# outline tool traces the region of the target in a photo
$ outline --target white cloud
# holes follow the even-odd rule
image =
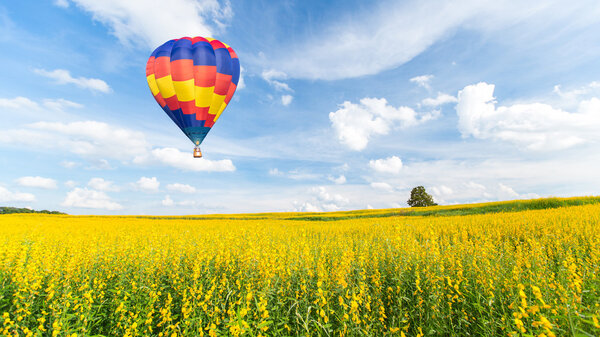
[[[434,195],[443,196],[441,195],[446,196],[450,195],[454,192],[453,191],[450,187],[443,185],[439,186],[435,186],[432,188],[432,192]]]
[[[70,123],[52,122],[39,122],[27,125],[22,129],[14,129],[0,132],[0,143],[16,144],[43,150],[50,149],[74,153],[87,159],[95,169],[111,169],[110,163],[105,158],[115,159],[140,165],[164,165],[188,171],[235,171],[235,167],[230,159],[213,161],[204,158],[196,159],[189,153],[184,153],[174,148],[153,148],[147,141],[144,133],[96,121],[83,121]]]
[[[323,177],[319,174],[314,173],[301,169],[295,169],[285,172],[281,171],[277,168],[269,169],[269,175],[283,177],[295,180],[315,180]]]
[[[33,101],[28,98],[20,96],[12,99],[2,98],[0,98],[0,107],[4,108],[15,109],[38,109],[39,107],[38,103],[37,103]]]
[[[377,172],[384,173],[388,173],[395,174],[399,173],[402,168],[403,164],[400,158],[392,156],[384,159],[370,160],[369,163],[369,167],[370,167]]]
[[[166,207],[179,206],[196,206],[197,202],[193,200],[174,201],[170,196],[171,195],[166,195],[164,199],[161,202],[162,205]]]
[[[57,188],[57,184],[56,180],[50,178],[46,178],[38,176],[27,176],[16,179],[16,181],[20,186],[33,187],[47,189],[53,189]]]
[[[388,192],[392,192],[394,189],[390,184],[383,182],[374,182],[369,185],[373,188],[383,190]]]
[[[365,149],[372,135],[385,135],[395,128],[403,128],[413,126],[431,119],[437,118],[439,111],[423,114],[418,118],[417,113],[411,108],[403,106],[396,108],[388,104],[386,98],[363,98],[358,105],[347,101],[341,104],[338,110],[329,114],[330,121],[340,141],[351,149],[359,151]]]
[[[19,110],[40,110],[41,108],[40,104],[25,97],[19,96],[11,99],[5,98],[0,98],[0,108],[5,108]],[[57,111],[61,111],[67,108],[82,108],[84,105],[64,99],[59,98],[57,99],[46,99],[42,100],[42,106],[45,108]]]
[[[93,159],[105,157],[126,160],[150,150],[150,146],[147,142],[143,133],[95,121],[83,121],[70,123],[52,122],[39,122],[27,125],[25,129],[6,130],[0,134],[0,142],[33,146],[37,148],[47,148],[58,149],[80,155],[84,157]]]
[[[36,200],[35,196],[32,194],[28,193],[12,192],[1,186],[0,187],[0,202],[31,202]]]
[[[244,79],[245,68],[244,67],[240,65],[240,76],[238,82],[238,84],[236,90],[240,90],[245,88],[246,87]]]
[[[557,150],[569,148],[579,144],[600,141],[600,99],[596,98],[580,101],[577,112],[572,113],[541,103],[516,104],[508,106],[496,106],[497,102],[493,96],[495,85],[483,82],[467,86],[458,93],[458,102],[456,109],[459,119],[458,128],[464,138],[471,136],[480,139],[490,139],[510,142],[530,150]]]
[[[281,172],[278,168],[274,168],[269,170],[269,175],[277,176],[281,176],[285,173]]]
[[[121,189],[117,186],[111,181],[104,180],[103,178],[96,177],[90,179],[87,185],[91,188],[95,190],[104,191],[113,191],[115,192],[120,190]]]
[[[287,74],[283,72],[274,69],[270,69],[262,72],[261,77],[267,82],[274,88],[278,91],[282,91],[293,92],[289,85],[281,80],[287,79]],[[284,105],[288,105],[285,102]],[[286,96],[290,95],[283,95]],[[283,102],[283,96],[282,97]],[[291,98],[290,101],[291,103]]]
[[[346,177],[344,175],[340,175],[340,176],[336,178],[331,176],[327,178],[331,181],[338,185],[346,183]]]
[[[78,185],[78,183],[72,180],[69,180],[65,182],[64,185],[69,188],[72,188]]]
[[[222,6],[217,0],[184,0],[158,1],[130,0],[126,1],[112,0],[97,1],[93,0],[70,0],[80,8],[92,15],[93,19],[109,27],[112,34],[118,38],[120,42],[126,45],[142,45],[154,48],[171,39],[186,36],[214,36],[216,31],[224,28],[225,24],[233,15],[229,2],[225,2]]]
[[[420,75],[422,76],[418,76],[411,78],[410,77],[410,82],[416,83],[419,87],[422,87],[429,90],[430,89],[431,89],[429,82],[435,76],[431,75]]]
[[[166,198],[161,201],[162,205],[167,207],[172,206],[175,204],[174,202],[169,195],[167,195],[164,197]]]
[[[142,191],[145,192],[157,192],[159,191],[160,183],[157,179],[156,177],[149,178],[147,177],[142,177],[134,184],[137,189]]]
[[[47,108],[58,111],[62,111],[66,108],[82,108],[83,106],[84,105],[64,99],[60,98],[58,99],[44,99],[43,101],[43,105]]]
[[[438,93],[437,97],[433,98],[426,98],[422,100],[421,104],[425,106],[431,106],[435,107],[449,103],[455,103],[459,101],[456,97],[446,94],[442,93]]]
[[[91,159],[89,160],[90,164],[87,168],[88,169],[101,170],[108,170],[113,169],[108,160],[104,159]]]
[[[293,96],[291,95],[282,95],[281,97],[282,105],[287,106],[292,102],[293,98]]]
[[[196,193],[196,188],[190,185],[186,184],[175,183],[173,184],[169,184],[166,186],[169,191],[185,193],[192,194],[192,193]]]
[[[203,158],[194,158],[191,153],[186,153],[174,148],[155,148],[146,154],[136,157],[132,162],[139,164],[150,164],[155,163],[167,165],[187,171],[204,171],[227,172],[235,171],[235,167],[231,160],[227,159],[221,160],[210,160]]]
[[[68,0],[54,0],[53,4],[58,7],[67,8],[69,7],[69,4]]]
[[[51,71],[47,71],[43,69],[35,69],[34,72],[38,74],[55,80],[59,84],[74,84],[81,88],[107,93],[111,92],[112,90],[108,84],[104,81],[100,79],[80,77],[76,78],[72,77],[69,71],[62,69],[58,69]],[[64,104],[69,101],[66,101],[61,103]]]
[[[321,186],[312,188],[309,192],[311,199],[303,202],[294,202],[294,209],[298,212],[321,212],[325,211],[328,212],[340,210],[350,202],[348,198],[343,197],[342,194],[330,193],[325,187]]]
[[[67,193],[65,200],[61,204],[63,207],[68,207],[98,209],[113,210],[119,210],[123,208],[121,205],[114,201],[107,195],[103,192],[84,188],[76,188]]]
[[[64,167],[70,169],[77,167],[79,164],[79,163],[71,161],[63,161],[59,164]]]
[[[594,81],[586,85],[571,90],[563,91],[561,85],[555,85],[553,91],[555,93],[562,98],[568,100],[577,99],[582,96],[591,93],[598,93],[600,90],[600,82]]]

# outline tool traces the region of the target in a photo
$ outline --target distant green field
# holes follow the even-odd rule
[[[282,220],[335,221],[349,219],[393,217],[400,216],[452,216],[509,212],[515,212],[529,210],[549,209],[563,207],[596,204],[600,203],[600,196],[589,196],[587,197],[555,198],[546,198],[523,200],[517,200],[483,203],[440,206],[406,208],[386,209],[374,209],[333,212],[316,212],[294,213],[289,212],[275,213],[231,214],[224,215],[220,214],[196,216],[139,216],[140,218],[157,219],[207,220],[221,219],[226,220],[257,220],[278,219]]]

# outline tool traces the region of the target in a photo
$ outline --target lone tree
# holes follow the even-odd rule
[[[407,202],[409,206],[414,207],[419,207],[434,206],[438,205],[433,200],[432,196],[428,194],[423,186],[418,186],[413,188],[411,192],[410,198]]]

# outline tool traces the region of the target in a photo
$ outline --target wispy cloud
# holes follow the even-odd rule
[[[56,122],[38,122],[27,125],[23,128],[6,130],[0,133],[0,143],[27,146],[33,146],[37,149],[58,149],[78,155],[87,160],[99,164],[96,168],[111,168],[106,159],[114,159],[143,166],[168,166],[187,171],[236,171],[232,161],[228,159],[221,160],[195,159],[190,153],[184,153],[174,148],[153,147],[142,132],[97,121],[82,121],[68,123]]]
[[[433,98],[426,98],[422,100],[421,104],[424,106],[428,106],[435,107],[450,103],[455,103],[459,100],[454,96],[442,93],[438,93],[437,97]]]
[[[492,33],[507,27],[521,26],[520,32],[527,31],[527,37],[534,42],[551,39],[548,35],[548,29],[550,24],[563,28],[571,29],[576,26],[584,26],[599,20],[587,18],[579,20],[582,12],[598,6],[592,1],[562,2],[558,1],[530,2],[511,0],[494,1],[490,0],[466,0],[449,2],[441,0],[423,1],[409,0],[407,1],[386,1],[373,5],[368,12],[362,11],[339,16],[339,20],[334,20],[320,29],[318,34],[312,30],[308,31],[305,39],[286,45],[280,46],[258,61],[285,72],[291,78],[334,80],[376,74],[399,66],[411,60],[437,42],[449,37],[462,28],[483,34]]]
[[[186,171],[201,171],[228,172],[235,171],[235,167],[232,161],[228,159],[218,160],[210,160],[203,158],[194,158],[190,153],[186,153],[174,148],[155,148],[148,153],[136,157],[133,161],[133,163],[146,165],[159,164],[171,166]]]
[[[54,179],[37,176],[24,176],[26,177],[21,177],[16,180],[17,184],[21,186],[29,187],[33,187],[47,189],[53,189],[57,188],[57,183]]]
[[[114,0],[97,1],[91,0],[69,0],[80,8],[92,15],[93,19],[109,27],[112,34],[118,38],[120,42],[126,45],[141,45],[154,48],[171,39],[186,36],[214,36],[216,32],[224,28],[233,15],[229,2],[222,4],[215,0],[202,1],[190,0],[174,0],[166,2],[160,1],[130,0],[126,1]]]
[[[430,74],[428,75],[422,75],[411,78],[410,77],[410,82],[416,83],[419,87],[422,87],[426,89],[431,89],[430,85],[429,83],[434,76]]]
[[[293,97],[294,96],[288,95],[282,95],[281,98],[282,105],[287,106],[292,103]]]
[[[108,93],[112,91],[109,85],[104,81],[100,79],[92,78],[78,77],[76,78],[72,76],[68,70],[61,69],[57,69],[52,71],[48,71],[43,69],[34,69],[34,72],[38,74],[55,80],[57,84],[74,84],[81,88],[88,89],[92,91],[96,91],[104,93]]]

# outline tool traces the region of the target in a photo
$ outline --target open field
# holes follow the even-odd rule
[[[4,335],[55,336],[109,335],[113,336],[276,335],[370,336],[393,335],[419,336],[436,335],[505,336],[600,336],[600,198],[571,198],[423,208],[325,213],[277,213],[186,217],[78,216],[31,214],[1,215],[0,220],[0,333]]]

